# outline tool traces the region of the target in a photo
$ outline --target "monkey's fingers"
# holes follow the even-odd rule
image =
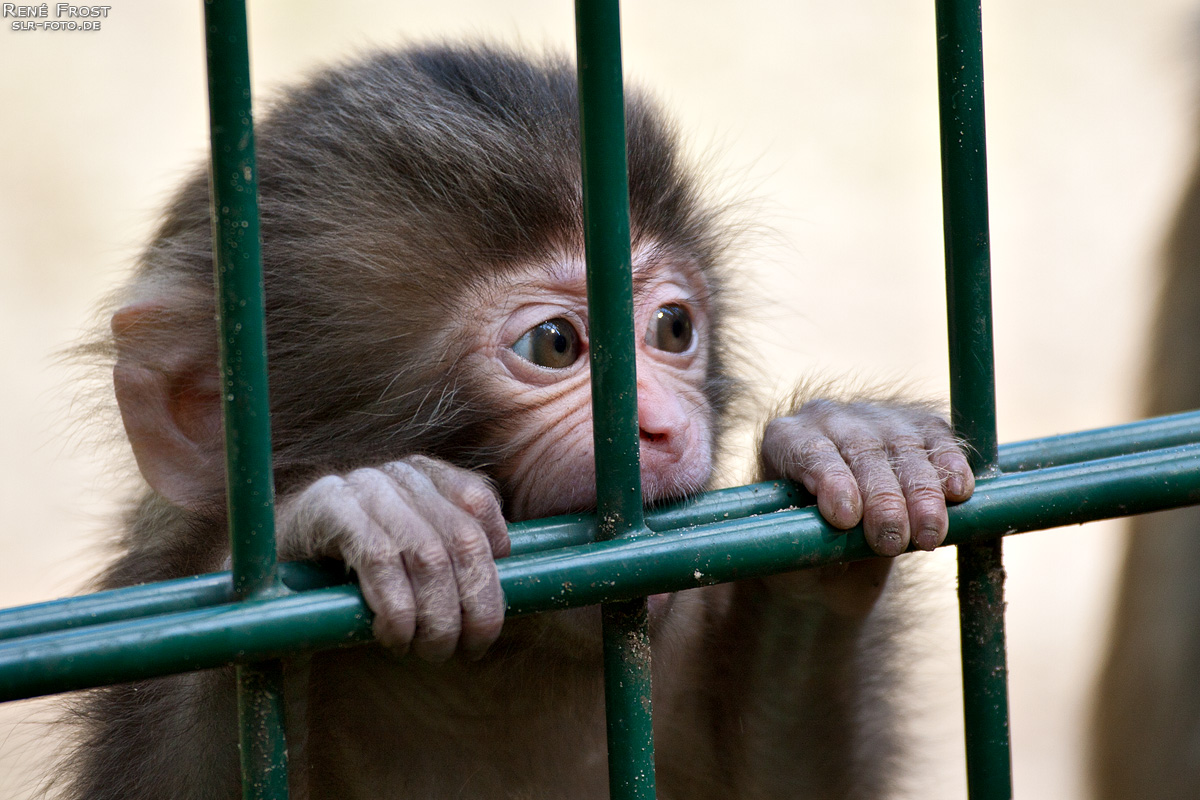
[[[930,462],[938,470],[946,499],[954,502],[963,502],[971,497],[975,487],[975,478],[967,459],[956,440],[947,434],[930,438],[926,444]]]
[[[464,516],[463,523],[454,534],[457,541],[446,546],[451,557],[461,606],[461,629],[459,647],[464,656],[474,660],[482,657],[499,636],[503,625],[505,604],[497,569],[486,537],[476,520]]]
[[[391,530],[381,519],[401,513],[394,509],[385,510],[395,490],[390,480],[377,470],[359,470],[345,477],[333,475],[318,480],[296,497],[285,502],[278,529],[281,557],[302,559],[321,557],[337,557],[357,573],[365,601],[374,614],[373,630],[378,641],[400,654],[407,653],[414,635],[416,624],[416,603],[413,590]]]
[[[453,653],[455,646],[468,658],[480,658],[499,635],[504,621],[504,598],[490,543],[480,522],[440,495],[419,497],[417,505],[449,560],[454,585],[447,585],[445,575],[439,571],[435,585],[437,591],[453,590],[453,596],[430,598],[430,611],[438,613],[426,622],[421,621],[422,595],[418,592],[418,623],[414,647],[420,656],[436,661]],[[443,619],[446,614],[445,606],[453,601],[453,619]],[[410,570],[415,584],[419,586],[422,582],[417,573]],[[427,626],[443,626],[445,630],[432,629]],[[454,641],[448,640],[452,632]]]
[[[364,599],[374,614],[373,633],[378,641],[398,656],[408,653],[416,628],[416,601],[411,583],[402,560],[398,556],[394,559],[369,561],[360,564],[356,569]]]
[[[405,460],[422,471],[429,477],[439,494],[478,521],[491,547],[491,553],[494,558],[502,558],[510,554],[510,543],[506,524],[501,508],[498,492],[487,478],[477,473],[454,466],[442,461],[422,456],[415,456]]]
[[[908,521],[913,543],[921,550],[933,550],[945,539],[949,527],[944,487],[938,471],[930,460],[930,455],[923,442],[909,437],[898,437],[889,442],[888,446],[892,464],[908,510]]]
[[[417,656],[432,662],[446,661],[458,647],[462,628],[462,612],[459,587],[450,548],[465,546],[447,531],[460,521],[451,518],[452,505],[440,495],[421,465],[399,460],[379,469],[358,470],[349,477],[363,482],[363,503],[375,521],[390,533],[392,547],[398,552],[415,599],[415,630],[412,637],[412,649]],[[480,531],[475,538],[486,552],[488,548]]]
[[[868,544],[877,554],[888,556],[899,555],[908,547],[910,536],[909,514],[904,491],[890,461],[887,449],[883,442],[868,435],[860,434],[849,441],[841,442],[839,447],[857,481],[863,496],[863,531]]]
[[[413,586],[416,603],[416,626],[412,647],[417,656],[435,663],[449,659],[457,647],[461,632],[462,618],[457,584],[449,554],[430,529],[425,528],[403,555],[405,567]]]
[[[768,469],[803,483],[817,498],[821,515],[835,527],[849,528],[862,521],[867,542],[874,551],[882,555],[895,556],[907,549],[910,537],[909,514],[904,492],[890,460],[886,436],[881,433],[879,420],[864,417],[859,410],[848,406],[822,403],[803,408],[795,415],[774,420],[768,426],[763,443],[763,462]]]
[[[836,445],[824,434],[813,430],[796,417],[782,417],[771,421],[765,432],[762,447],[762,460],[767,477],[778,476],[801,482],[809,492],[816,496],[821,514],[832,526],[845,530],[854,527],[862,519],[863,507],[858,482]]]
[[[386,465],[383,469],[395,483],[395,496],[412,519],[406,530],[396,532],[416,597],[417,626],[412,645],[418,656],[435,662],[447,659],[458,647],[467,657],[479,658],[499,635],[503,622],[504,602],[493,555],[494,548],[480,520],[462,508],[462,504],[475,501],[474,509],[486,515],[491,504],[499,517],[498,503],[487,484],[473,473],[420,457]]]
[[[399,473],[370,468],[355,470],[345,479],[355,499],[371,523],[345,532],[341,546],[343,557],[358,573],[365,599],[376,614],[374,628],[379,641],[400,655],[411,647],[419,657],[438,662],[450,657],[457,645],[461,623],[457,592],[451,561],[439,536],[424,515],[420,503],[421,494],[435,491],[419,471],[408,469]]]

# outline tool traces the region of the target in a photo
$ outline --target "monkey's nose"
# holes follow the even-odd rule
[[[688,427],[687,416],[677,396],[656,381],[641,381],[638,387],[638,417],[640,440],[643,446],[649,446],[656,450],[673,451],[680,443],[680,436]]]

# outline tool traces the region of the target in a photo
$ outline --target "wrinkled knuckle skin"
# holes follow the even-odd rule
[[[481,563],[492,563],[492,551],[491,546],[483,532],[476,526],[471,526],[460,531],[455,538],[456,552],[460,553],[469,561]]]
[[[475,480],[460,489],[455,503],[466,512],[477,519],[485,519],[500,513],[500,500],[492,487],[481,480]]]
[[[416,610],[410,603],[395,602],[395,598],[389,598],[390,602],[383,602],[380,608],[371,610],[376,614],[373,626],[378,638],[390,647],[399,644],[407,645],[411,642],[415,628]]]
[[[865,501],[866,510],[864,513],[874,521],[893,521],[906,518],[908,509],[904,497],[899,493],[888,491],[881,491],[868,495]]]
[[[373,629],[377,638],[388,647],[395,649],[406,649],[413,636],[416,623],[416,609],[413,594],[403,583],[399,567],[373,558],[369,566],[359,571],[359,577],[363,583],[364,595],[370,599],[369,604],[374,615]]]
[[[838,449],[830,439],[822,435],[808,435],[803,438],[797,438],[794,442],[792,448],[796,454],[799,462],[806,465],[820,462],[835,458],[840,461],[840,455]]]
[[[925,445],[924,437],[901,434],[893,437],[888,443],[888,449],[899,458],[913,458],[928,459],[929,453]]]
[[[468,559],[490,558],[491,549],[482,531],[475,521],[463,518],[456,522],[441,526],[437,529],[439,537],[447,553],[451,556],[452,561],[454,555]]]
[[[833,468],[822,471],[817,484],[819,494],[823,496],[837,497],[854,489],[858,486],[852,474],[845,468]]]
[[[887,464],[890,470],[890,460],[888,450],[880,440],[869,436],[856,436],[855,438],[839,443],[839,450],[849,462],[856,463],[881,462]]]
[[[945,507],[945,497],[940,483],[934,484],[923,483],[911,488],[906,495],[908,504],[923,511],[939,509]]]
[[[437,575],[449,572],[453,569],[450,557],[445,548],[440,546],[418,546],[405,554],[405,558],[412,572]]]
[[[423,476],[425,471],[417,467],[412,461],[412,457],[391,462],[378,469],[382,474],[386,476],[397,490],[409,490],[418,479],[418,476]]]

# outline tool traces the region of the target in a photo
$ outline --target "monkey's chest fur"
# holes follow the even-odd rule
[[[316,657],[310,666],[306,751],[300,771],[306,773],[313,798],[466,798],[605,797],[607,774],[602,693],[598,670],[590,664],[537,664],[533,655],[520,666],[493,663],[494,656],[477,663],[456,661],[436,666],[411,658],[398,663],[379,648],[365,648],[353,653],[332,653]]]
[[[319,654],[306,664],[297,661],[290,668],[290,689],[306,695],[305,717],[292,720],[289,735],[296,742],[295,781],[301,797],[322,798],[572,798],[604,800],[609,794],[601,659],[597,641],[580,635],[588,622],[599,623],[595,608],[542,617],[510,619],[504,636],[483,661],[431,664],[411,657],[399,660],[377,647]],[[679,681],[678,656],[690,657],[692,647],[665,649],[656,665],[656,705],[660,756],[675,752],[696,768],[682,781],[671,779],[669,770],[659,776],[659,797],[708,798],[692,781],[701,774],[709,788],[726,787],[710,796],[728,798],[730,784],[712,773],[719,761],[711,747],[721,736],[712,726],[711,704],[690,692],[691,680]],[[691,702],[679,703],[680,695],[691,695]]]

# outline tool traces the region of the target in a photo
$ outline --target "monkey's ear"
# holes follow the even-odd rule
[[[175,505],[194,510],[207,505],[224,489],[224,466],[219,374],[212,348],[197,348],[181,310],[163,301],[143,301],[122,308],[113,315],[111,322],[117,357],[114,369],[114,388],[124,426],[141,473],[152,488]]]

